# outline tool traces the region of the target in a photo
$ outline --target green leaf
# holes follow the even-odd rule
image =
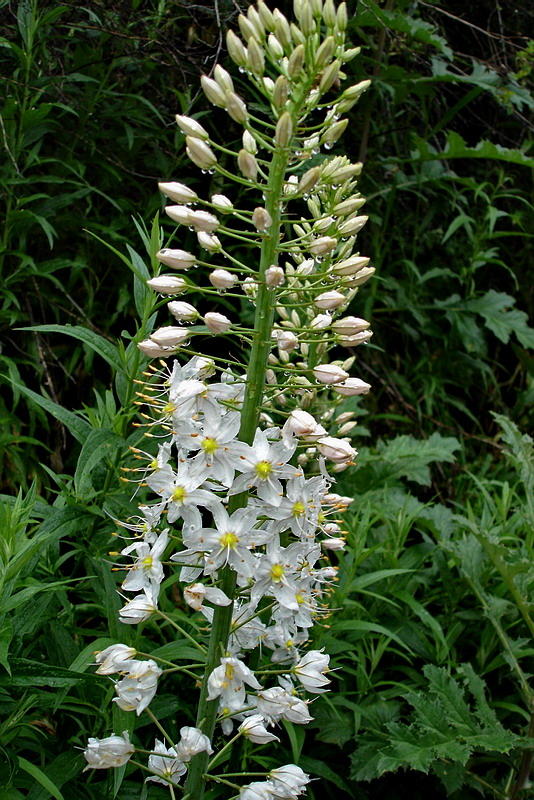
[[[75,413],[69,411],[51,400],[47,397],[36,393],[23,385],[14,383],[13,385],[18,391],[41,407],[53,417],[61,422],[78,441],[83,444],[92,429],[90,424]]]
[[[431,475],[427,465],[435,461],[444,461],[452,464],[455,460],[453,453],[461,447],[460,443],[455,437],[444,437],[435,431],[427,440],[420,440],[408,435],[401,435],[386,443],[380,442],[378,446],[379,457],[388,465],[394,466],[394,477],[404,477],[421,485],[431,485]]]
[[[40,768],[20,756],[18,756],[19,767],[30,774],[40,784],[57,800],[65,800],[61,792],[57,787]]]
[[[487,292],[484,296],[468,301],[466,308],[470,311],[477,313],[484,318],[485,324],[503,343],[507,344],[511,334],[515,333],[522,345],[528,348],[534,348],[534,329],[528,326],[528,317],[526,313],[515,308],[515,298],[503,292],[498,292],[492,289]]]
[[[21,686],[26,687],[30,685],[37,686],[62,687],[78,684],[85,681],[96,685],[102,683],[98,676],[86,675],[60,667],[45,664],[27,659],[19,658],[11,660],[12,676],[0,675],[0,686]]]
[[[98,334],[91,330],[78,325],[74,326],[66,325],[39,325],[28,327],[20,328],[20,330],[26,330],[37,331],[43,333],[61,333],[70,336],[87,345],[98,354],[117,372],[124,372],[124,366],[118,355],[118,351],[117,346]]]
[[[93,492],[93,488],[91,480],[91,473],[94,468],[103,461],[125,446],[125,441],[108,429],[96,429],[90,433],[81,450],[75,472],[74,483],[77,497],[86,501]]]
[[[43,771],[56,787],[60,788],[70,780],[81,773],[86,763],[83,755],[75,750],[70,750],[62,753],[50,763],[46,767]],[[27,796],[26,800],[48,800],[50,793],[43,784],[34,784]]]

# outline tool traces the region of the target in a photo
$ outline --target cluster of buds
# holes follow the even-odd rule
[[[329,656],[313,646],[313,624],[328,612],[328,596],[337,577],[327,554],[345,547],[341,516],[352,500],[332,492],[333,474],[353,464],[357,454],[349,438],[356,421],[342,406],[344,398],[368,393],[370,385],[349,373],[356,356],[328,359],[329,349],[361,346],[370,340],[369,322],[346,313],[360,286],[375,272],[357,248],[357,237],[368,218],[360,213],[365,201],[356,187],[362,165],[328,154],[348,124],[342,117],[370,85],[366,80],[340,91],[344,64],[359,52],[345,46],[346,6],[329,0],[294,0],[295,23],[260,0],[238,19],[241,37],[230,30],[227,41],[229,55],[265,102],[265,120],[250,112],[228,72],[219,65],[201,81],[206,98],[241,127],[242,146],[235,152],[219,145],[195,118],[177,115],[189,159],[202,170],[240,184],[240,202],[219,193],[205,199],[183,182],[167,181],[158,185],[171,204],[164,209],[179,235],[196,235],[200,255],[167,245],[154,254],[164,270],[148,281],[149,288],[164,299],[173,322],[151,332],[137,346],[148,359],[174,357],[170,364],[149,365],[138,401],[151,438],[158,427],[157,451],[133,450],[141,465],[125,471],[154,496],[139,507],[139,518],[122,524],[134,537],[119,553],[128,561],[122,591],[135,593],[119,612],[122,623],[132,625],[165,616],[158,605],[166,564],[177,569],[185,603],[212,627],[206,643],[182,632],[197,648],[201,667],[197,727],[183,727],[179,742],[166,734],[168,746],[157,740],[148,761],[149,779],[174,787],[184,774],[186,797],[202,800],[206,782],[218,780],[213,770],[221,755],[240,738],[259,744],[280,740],[269,729],[283,721],[306,725],[312,718],[307,694],[319,695],[329,686]],[[140,659],[128,645],[118,644],[97,655],[98,673],[117,676],[114,701],[123,710],[150,714],[149,704],[168,670],[156,658]],[[293,799],[305,792],[310,777],[292,763],[264,774],[265,780],[237,787],[241,800]],[[90,768],[122,766],[135,751],[127,736],[91,739],[85,754]],[[241,301],[255,304],[253,330],[212,307],[226,293],[226,309]],[[189,341],[208,336],[225,336],[226,355],[199,356]],[[239,361],[244,342],[252,343],[247,366]],[[210,760],[219,736],[233,736]],[[258,248],[257,267],[251,267],[250,248]],[[202,297],[199,307],[176,295]]]

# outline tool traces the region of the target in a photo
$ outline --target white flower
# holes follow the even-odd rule
[[[158,537],[152,548],[145,542],[135,542],[122,550],[121,555],[127,555],[136,551],[137,557],[122,584],[122,588],[126,591],[150,591],[161,583],[164,577],[164,571],[160,559],[166,549],[169,538],[167,528]]]
[[[239,699],[244,698],[245,691],[244,686],[245,683],[257,690],[261,690],[261,686],[250,669],[241,661],[234,657],[221,658],[221,664],[213,670],[208,679],[208,700],[213,700],[219,697],[223,697],[223,702],[227,703],[227,697],[234,695],[239,695]]]
[[[259,714],[253,714],[255,715],[248,716],[243,723],[239,726],[238,731],[244,736],[254,743],[259,744],[264,744],[271,741],[280,741],[278,737],[268,731],[265,727],[263,717]]]
[[[115,684],[115,690],[118,696],[114,700],[122,710],[129,711],[135,710],[138,715],[147,707],[157,692],[157,681],[162,672],[154,661],[150,659],[145,661],[137,660],[130,663],[128,672],[124,678]]]
[[[254,782],[246,786],[241,787],[239,795],[239,800],[273,800],[274,796],[272,792],[273,785],[268,781],[264,782]]]
[[[180,729],[181,740],[176,746],[179,757],[182,761],[187,762],[194,756],[201,752],[206,752],[210,756],[213,752],[209,738],[199,729],[195,727],[185,726]]]
[[[291,800],[305,791],[307,785],[310,781],[309,776],[303,772],[301,768],[293,764],[289,764],[272,770],[269,774],[269,780],[273,786],[272,790],[275,797]]]
[[[178,783],[178,779],[188,770],[185,765],[178,755],[176,747],[167,748],[164,744],[156,738],[154,748],[154,754],[149,755],[148,764],[148,769],[156,774],[146,778],[146,781],[153,781],[166,785],[169,783],[174,784]]]
[[[184,543],[193,549],[196,540],[198,549],[206,553],[206,566],[204,570],[204,575],[210,575],[221,567],[228,564],[237,571],[240,577],[253,578],[256,563],[250,551],[253,546],[264,543],[269,534],[261,530],[255,530],[257,515],[255,508],[251,507],[237,509],[231,516],[221,505],[213,508],[213,517],[217,528],[203,528],[193,533],[194,539],[184,536]]]
[[[318,440],[317,445],[319,451],[322,455],[336,463],[341,463],[351,461],[357,456],[357,451],[346,441],[335,437],[327,436]]]
[[[149,597],[147,594],[140,594],[135,597],[124,606],[119,612],[120,621],[124,624],[136,624],[148,620],[153,613],[157,610],[156,599],[152,596]]]
[[[232,601],[222,590],[215,587],[202,585],[204,584],[196,583],[184,588],[184,598],[187,604],[195,610],[200,610],[205,599],[206,600],[218,606],[225,606],[230,605]]]
[[[95,653],[95,661],[99,666],[95,673],[103,675],[116,673],[128,668],[127,663],[136,656],[136,649],[123,644],[116,644]]]
[[[282,435],[285,440],[290,440],[293,435],[303,438],[308,441],[314,441],[318,438],[325,436],[327,432],[323,426],[315,420],[311,414],[301,409],[296,409],[291,412],[282,429]]]
[[[84,754],[87,764],[84,771],[88,769],[105,769],[113,767],[119,767],[126,764],[135,751],[134,745],[130,744],[128,731],[124,731],[122,737],[117,735],[113,735],[103,739],[89,738]]]
[[[235,452],[239,455],[240,461],[236,463],[237,467],[243,474],[236,478],[230,489],[230,494],[237,494],[257,486],[257,495],[266,502],[276,506],[280,504],[280,499],[283,495],[283,488],[279,478],[286,478],[295,475],[295,468],[287,464],[296,447],[296,443],[281,442],[271,443],[262,429],[257,429],[252,447],[241,443],[236,443]]]
[[[324,654],[323,650],[313,650],[305,654],[293,668],[292,672],[297,675],[299,680],[307,691],[317,694],[322,693],[327,690],[322,688],[331,682],[325,675],[328,670],[329,660],[329,656]]]

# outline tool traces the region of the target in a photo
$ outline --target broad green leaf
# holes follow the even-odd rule
[[[455,461],[454,452],[460,448],[460,443],[455,437],[444,437],[435,431],[427,440],[417,439],[408,435],[398,436],[388,442],[380,442],[378,446],[379,458],[389,465],[394,466],[394,475],[404,477],[421,485],[430,485],[431,477],[428,464],[437,461],[452,463]]]
[[[28,327],[20,328],[20,330],[26,330],[37,331],[43,333],[60,333],[70,336],[87,345],[105,360],[116,372],[124,372],[124,366],[118,355],[117,346],[95,332],[89,329],[77,325],[73,326],[69,325],[39,325]]]
[[[20,768],[27,772],[53,796],[57,800],[65,800],[61,792],[58,788],[47,776],[40,768],[18,755],[18,760]]]
[[[124,440],[115,434],[109,429],[96,429],[90,433],[81,450],[75,472],[74,483],[77,497],[86,501],[93,491],[91,472],[96,466],[125,446]]]
[[[515,298],[503,292],[498,292],[492,289],[481,297],[469,301],[466,305],[467,310],[474,312],[483,317],[486,326],[504,343],[508,343],[510,336],[514,333],[524,347],[534,348],[534,329],[528,326],[528,317],[526,313],[515,308]]]
[[[86,761],[81,753],[73,749],[67,751],[62,753],[50,763],[46,765],[43,771],[56,787],[61,788],[65,783],[81,773],[83,769],[86,765]],[[50,793],[43,784],[36,783],[30,790],[27,796],[26,800],[49,800]],[[65,800],[70,800],[69,795]]]
[[[16,389],[22,394],[37,404],[50,414],[56,419],[59,420],[78,441],[83,444],[92,429],[91,425],[85,420],[76,414],[62,407],[48,398],[33,391],[21,384],[13,384]]]
[[[11,659],[12,676],[0,675],[0,686],[39,686],[62,687],[76,684],[85,681],[96,685],[101,684],[101,679],[97,676],[87,675],[67,669],[22,658]]]

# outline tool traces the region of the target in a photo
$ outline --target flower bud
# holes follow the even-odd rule
[[[266,33],[264,25],[260,16],[255,6],[250,5],[247,9],[247,17],[255,29],[259,38],[258,41],[262,42],[265,38]]]
[[[366,202],[365,198],[355,195],[333,206],[332,213],[338,216],[345,216],[359,210]]]
[[[367,394],[371,388],[371,385],[358,378],[348,377],[343,383],[337,384],[332,388],[339,394],[345,396],[351,396]]]
[[[324,330],[329,327],[332,323],[332,319],[330,315],[324,314],[317,315],[311,320],[310,325],[311,329],[315,331],[319,331]]]
[[[238,22],[241,34],[247,43],[253,38],[260,42],[260,37],[253,24],[242,13],[238,17]]]
[[[322,43],[315,53],[315,64],[316,68],[321,68],[329,62],[335,52],[336,46],[335,40],[333,36],[328,36]]]
[[[372,277],[376,271],[374,267],[365,267],[360,270],[352,277],[347,281],[347,286],[354,288],[360,286]]]
[[[312,241],[307,248],[313,255],[320,256],[331,252],[336,247],[338,242],[336,238],[327,236],[323,236]]]
[[[278,329],[273,331],[272,336],[275,340],[276,338],[278,348],[280,351],[288,353],[293,351],[298,345],[298,337],[293,332],[283,329]]]
[[[316,297],[314,303],[317,307],[325,310],[329,310],[337,308],[347,301],[346,300],[345,296],[336,290],[333,290],[322,293]]]
[[[237,163],[240,170],[243,175],[250,180],[255,181],[258,173],[258,165],[254,155],[248,153],[245,149],[241,149],[238,154]]]
[[[357,426],[357,420],[352,420],[339,427],[338,434],[341,438],[347,435]]]
[[[334,364],[322,364],[324,365],[319,365],[313,369],[313,374],[316,380],[320,382],[328,385],[340,383],[347,379],[349,377],[349,373],[348,373],[340,367]]]
[[[299,44],[293,51],[289,57],[287,71],[290,78],[296,77],[302,70],[305,59],[305,48],[303,44]]]
[[[177,205],[175,206],[168,206],[164,209],[166,214],[174,221],[180,224],[190,226],[191,224],[191,217],[192,213],[193,213],[189,207],[182,205]]]
[[[238,279],[235,275],[224,269],[217,269],[210,273],[209,278],[210,283],[217,289],[229,289],[234,287],[238,283]]]
[[[260,18],[263,24],[267,30],[272,31],[275,29],[273,14],[272,13],[263,0],[257,0],[256,6]]]
[[[285,280],[285,276],[284,271],[280,266],[275,265],[271,265],[265,272],[265,280],[267,287],[274,288],[283,284]]]
[[[233,205],[231,201],[225,196],[221,194],[214,194],[211,198],[211,202],[219,212],[224,213],[228,213],[233,211]]]
[[[321,137],[320,142],[321,145],[331,145],[337,141],[346,129],[349,121],[347,118],[343,120],[340,120],[328,126],[324,133]]]
[[[229,93],[234,92],[234,86],[233,81],[230,75],[227,70],[222,67],[221,65],[217,64],[214,69],[214,78],[216,82],[219,86],[225,93]]]
[[[160,182],[158,186],[161,192],[171,199],[178,203],[192,203],[198,200],[198,194],[185,185],[177,182],[170,182],[166,183]]]
[[[335,26],[336,22],[336,10],[335,5],[333,0],[326,0],[323,9],[323,19],[327,27],[331,28]]]
[[[330,177],[330,182],[334,184],[341,184],[348,180],[360,175],[363,167],[362,163],[359,162],[355,164],[350,164],[342,167],[333,172]],[[324,169],[323,171],[323,177],[324,175]]]
[[[209,252],[213,253],[222,252],[222,245],[219,239],[216,235],[208,233],[204,231],[197,231],[197,238],[200,246]]]
[[[335,221],[335,218],[331,216],[326,216],[316,221],[313,226],[314,233],[323,233],[327,231],[332,225]],[[320,213],[320,211],[317,203],[317,208],[311,208],[310,205],[312,201],[308,200],[308,205],[313,216],[318,216]]]
[[[336,24],[338,29],[343,32],[347,29],[348,21],[348,17],[346,3],[342,2],[339,6],[337,10],[336,19]]]
[[[341,550],[346,546],[346,542],[343,538],[339,537],[330,537],[332,538],[325,539],[321,541],[321,546],[326,550],[336,551]]]
[[[311,8],[308,2],[303,4],[301,16],[299,21],[300,23],[300,29],[306,38],[311,37],[316,31],[316,25],[313,16]]]
[[[291,35],[289,24],[287,19],[278,9],[274,9],[273,16],[275,27],[275,32],[278,39],[284,48],[288,48],[292,44]]]
[[[343,237],[347,236],[351,236],[357,234],[361,230],[368,220],[368,216],[363,215],[361,216],[357,216],[347,220],[341,224],[338,228],[338,233]]]
[[[343,53],[342,57],[343,63],[347,63],[355,57],[361,53],[361,47],[355,47],[353,48],[346,48]]]
[[[354,275],[367,266],[370,260],[368,257],[352,256],[351,257],[337,263],[332,266],[333,273],[340,276]]]
[[[345,89],[341,96],[341,100],[355,101],[369,88],[371,84],[371,80],[366,79],[361,81],[358,83]]]
[[[229,318],[222,314],[217,312],[208,312],[203,318],[206,325],[211,333],[216,334],[224,333],[231,328],[232,324]]]
[[[190,217],[190,223],[196,232],[202,231],[210,233],[218,228],[220,224],[219,219],[212,213],[205,211],[192,211]]]
[[[247,53],[243,44],[237,35],[231,30],[229,30],[226,39],[227,49],[231,59],[239,67],[245,67],[247,63]]]
[[[186,152],[189,157],[196,165],[202,169],[207,170],[211,169],[217,162],[217,158],[207,143],[203,140],[187,136],[186,139]]]
[[[184,115],[176,115],[176,121],[181,131],[184,135],[205,140],[209,140],[209,134],[196,120]]]
[[[175,347],[187,341],[190,336],[190,332],[188,329],[175,326],[163,326],[150,334],[150,340],[162,347]]]
[[[244,150],[252,155],[256,154],[258,150],[257,143],[253,135],[247,130],[245,130],[242,137],[243,145]]]
[[[319,91],[321,94],[327,92],[332,86],[338,77],[339,72],[341,65],[340,59],[335,59],[325,70],[321,78],[319,86]]]
[[[339,319],[332,323],[332,328],[335,333],[341,336],[352,336],[361,332],[365,331],[369,328],[370,323],[363,319],[352,316],[348,316],[343,318]]]
[[[328,459],[337,463],[341,463],[354,460],[357,455],[357,451],[345,440],[330,436],[326,436],[318,440],[317,447],[320,453]]]
[[[274,85],[272,101],[275,108],[280,110],[285,107],[289,96],[289,88],[287,79],[281,74],[277,79]]]
[[[281,60],[284,55],[284,50],[281,44],[278,40],[274,34],[270,34],[267,41],[267,45],[269,50],[273,57],[277,60]]]
[[[188,283],[182,278],[172,275],[160,275],[151,279],[147,280],[147,285],[155,291],[161,294],[169,294],[169,295],[181,293],[188,290]]]
[[[264,207],[258,207],[254,209],[252,217],[252,222],[257,230],[260,232],[265,232],[271,227],[272,223],[272,219],[270,214]]]
[[[322,167],[317,166],[310,169],[303,174],[299,182],[297,190],[299,194],[307,194],[317,183],[321,176]]]
[[[273,741],[280,741],[278,737],[271,733],[269,733],[265,727],[265,720],[261,714],[255,714],[246,717],[244,721],[239,725],[238,732],[252,742],[258,744],[264,744]]]
[[[282,148],[288,147],[291,141],[293,133],[293,121],[290,113],[286,110],[279,118],[276,126],[275,137],[275,144]]]
[[[245,103],[238,95],[233,92],[229,92],[226,96],[227,104],[226,110],[233,120],[244,125],[248,118],[247,108]]]
[[[122,737],[115,735],[102,739],[98,739],[93,737],[89,738],[84,754],[87,764],[84,771],[88,769],[104,769],[121,767],[126,764],[135,751],[135,747],[130,743],[128,732],[124,731]]]
[[[373,332],[369,330],[352,335],[346,336],[338,336],[337,339],[339,345],[349,348],[350,347],[355,347],[368,342],[372,338]]]
[[[194,322],[199,318],[200,314],[191,304],[181,301],[170,301],[167,306],[170,312],[178,322]]]
[[[251,38],[248,42],[247,53],[247,64],[254,75],[260,77],[265,72],[265,56],[262,48],[258,43],[255,38]]]
[[[150,358],[157,358],[166,357],[174,353],[173,348],[163,347],[158,345],[150,339],[147,339],[137,343],[137,348],[145,355]]]
[[[201,78],[201,85],[205,95],[210,102],[217,107],[224,108],[226,107],[226,93],[221,88],[216,81],[204,75]]]
[[[290,27],[290,31],[293,42],[297,45],[303,44],[305,47],[307,40],[303,33],[297,25],[291,22]]]
[[[251,276],[246,277],[242,284],[243,291],[247,297],[253,299],[257,296],[258,288],[258,284]]]
[[[186,270],[192,268],[195,263],[195,256],[187,251],[176,249],[164,248],[156,253],[156,258],[162,263],[174,269],[181,270],[181,269]]]

